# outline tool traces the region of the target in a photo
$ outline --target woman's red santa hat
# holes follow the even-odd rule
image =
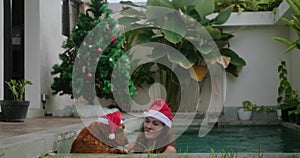
[[[110,126],[110,130],[109,139],[113,140],[114,138],[115,140],[115,133],[116,129],[120,126],[121,123],[123,123],[122,118],[121,112],[116,109],[115,109],[111,111],[105,115],[98,118],[96,121],[99,122],[106,124]]]
[[[156,99],[150,107],[145,113],[144,111],[144,117],[152,117],[159,120],[163,123],[170,128],[171,128],[173,119],[172,113],[169,107],[166,102],[162,99]]]

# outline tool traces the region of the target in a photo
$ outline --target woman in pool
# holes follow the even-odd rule
[[[176,149],[172,141],[173,141],[173,135],[171,130],[172,120],[173,120],[172,113],[166,102],[162,99],[156,99],[148,110],[143,114],[144,116],[144,121],[139,134],[135,142],[130,143],[128,146],[128,152],[139,153],[176,153]]]

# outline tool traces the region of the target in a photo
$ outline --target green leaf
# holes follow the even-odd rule
[[[281,95],[284,89],[284,87],[280,86],[278,88],[278,94]]]
[[[288,45],[292,45],[293,43],[294,42],[280,37],[273,37],[273,39],[277,41]]]
[[[205,28],[210,35],[213,39],[220,39],[221,37],[221,33],[219,29],[215,28],[214,28],[211,26],[206,26]]]
[[[221,39],[224,40],[228,40],[232,38],[233,36],[234,38],[234,35],[229,33],[223,33],[222,31],[221,35]]]
[[[279,76],[280,79],[282,79],[286,76],[284,74],[280,73]]]
[[[145,13],[141,11],[135,10],[137,9],[129,8],[127,9],[125,9],[120,12],[122,14],[131,16],[144,17],[145,17]]]
[[[167,55],[169,60],[173,63],[178,64],[184,60],[185,58],[183,55],[178,52],[171,52],[173,51],[167,53]]]
[[[173,13],[175,11],[172,9],[159,7],[151,6],[147,6],[147,8],[145,14],[148,21],[153,21],[155,22],[154,25],[158,25],[158,26],[162,27],[164,22],[164,17],[168,15],[169,13]]]
[[[149,35],[145,34],[141,34],[137,35],[137,41],[140,45],[140,43],[145,43],[151,40],[151,37]]]
[[[144,7],[142,6],[137,5],[130,1],[120,1],[120,4],[122,4],[135,7]]]
[[[157,38],[161,38],[165,36],[162,34],[157,34],[150,37],[153,39]]]
[[[237,67],[238,66],[232,65],[234,64],[229,64],[227,68],[226,67],[226,72],[228,72],[232,74],[233,76],[238,77],[239,75],[239,71]]]
[[[203,45],[199,47],[200,52],[205,55],[207,55],[213,51],[213,48],[211,46],[205,45]]]
[[[127,25],[135,22],[140,21],[140,19],[136,17],[132,17],[124,16],[126,17],[122,17],[118,19],[118,24],[122,25],[126,25],[127,23]]]
[[[232,6],[230,6],[228,7],[223,10],[221,10],[221,12],[217,15],[215,19],[213,19],[212,24],[220,25],[226,22],[230,16],[232,11]]]
[[[299,4],[300,6],[299,2],[296,2],[300,0],[286,0],[286,1],[295,12],[295,13],[299,15],[300,13],[300,11]]]
[[[290,48],[289,46],[288,49],[286,49],[285,53],[284,51],[285,54],[289,52],[295,48],[296,48],[296,44],[294,42],[291,46],[290,44]]]
[[[171,14],[169,14],[165,20],[163,25],[163,29],[162,31],[164,34],[165,39],[174,44],[176,44],[181,41],[184,36],[185,36],[186,32],[185,25],[183,21],[179,15],[175,13]]]
[[[222,50],[221,48],[221,54],[223,55],[231,58],[230,63],[237,66],[245,66],[246,64],[245,60],[238,56],[240,55],[237,54],[233,51],[232,50],[227,48],[223,48]]]
[[[281,72],[282,68],[283,70],[283,65],[279,65],[278,68],[278,72]]]
[[[180,66],[186,69],[187,69],[193,66],[193,63],[189,61],[189,60],[185,58],[184,60],[179,63]]]
[[[278,104],[279,103],[282,101],[283,97],[278,97],[277,100]]]
[[[282,17],[281,20],[285,23],[291,28],[293,28],[294,27],[292,21],[291,21],[288,19],[284,17]]]
[[[169,1],[167,0],[147,0],[146,6],[157,6],[162,7],[173,8],[173,7]]]
[[[147,57],[152,58],[150,59],[156,60],[166,55],[167,53],[168,52],[161,50],[163,49],[153,49],[153,50],[151,55],[147,55]]]
[[[179,9],[184,10],[184,9],[186,6],[186,0],[172,0],[173,7],[176,9]]]
[[[212,13],[214,13],[215,7],[215,5],[214,0],[197,0],[196,4],[195,5],[195,9],[199,15],[201,19],[202,19],[206,18],[204,17]]]

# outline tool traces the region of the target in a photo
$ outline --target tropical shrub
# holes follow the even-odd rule
[[[293,9],[294,13],[292,16],[292,19],[288,19],[284,17],[283,16],[281,20],[285,23],[297,34],[297,38],[295,41],[291,41],[291,40],[280,37],[273,37],[273,39],[289,46],[284,53],[287,53],[294,49],[300,49],[300,1],[298,0],[286,0],[286,1],[290,6]]]
[[[155,49],[149,57],[156,60],[169,60],[172,64],[171,69],[161,64],[156,64],[159,68],[155,71],[166,77],[160,78],[160,83],[164,85],[168,94],[167,101],[170,105],[173,111],[177,111],[181,91],[177,77],[173,72],[174,69],[192,69],[196,72],[189,75],[202,85],[205,78],[209,77],[209,74],[206,62],[220,64],[228,72],[234,76],[238,77],[240,70],[246,63],[234,50],[230,49],[229,41],[234,35],[224,32],[220,26],[227,21],[233,8],[230,6],[220,11],[216,17],[209,19],[206,16],[215,12],[215,2],[212,0],[187,1],[183,0],[175,0],[171,1],[161,0],[148,0],[145,6],[140,6],[128,1],[120,2],[126,6],[122,12],[124,16],[117,20],[126,28],[134,27],[134,29],[127,32],[125,34],[129,47],[149,42],[153,42],[162,43],[173,48],[182,53],[188,61],[182,60],[174,53],[168,52],[167,50]],[[210,46],[210,41],[197,36],[202,33],[201,28],[196,28],[196,23],[201,24],[211,37],[217,46],[217,50]],[[143,79],[143,75],[139,75],[141,78],[137,81],[154,81],[147,79]],[[136,76],[136,73],[145,73],[144,68],[142,72],[137,70],[132,74]],[[161,7],[166,8],[164,12],[154,7]],[[151,66],[147,65],[148,72]],[[196,50],[194,43],[197,43]],[[189,16],[192,20],[187,20]],[[216,52],[221,52],[217,56]]]

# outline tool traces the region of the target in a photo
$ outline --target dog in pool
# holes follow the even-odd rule
[[[123,147],[129,142],[124,132],[125,126],[122,121],[122,115],[118,110],[114,110],[114,111],[110,113],[100,117],[95,121],[88,126],[83,128],[78,135],[74,141],[73,141],[70,153],[102,153],[121,154],[125,154],[129,152]]]

